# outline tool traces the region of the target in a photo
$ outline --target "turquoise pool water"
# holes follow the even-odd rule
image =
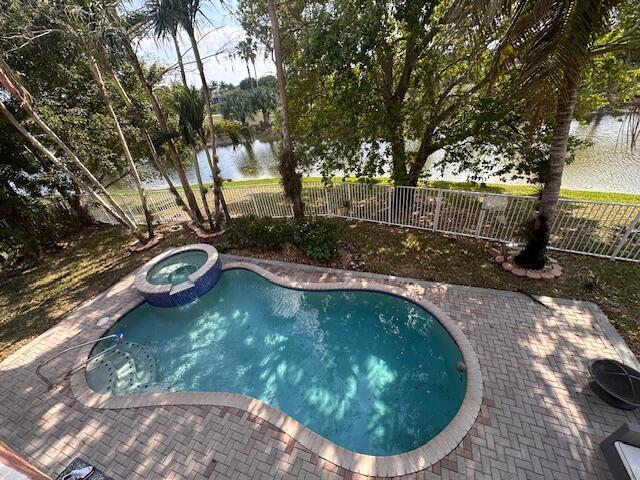
[[[151,268],[147,274],[147,279],[151,284],[158,285],[164,285],[166,284],[177,285],[186,281],[190,275],[204,265],[207,259],[207,253],[201,250],[190,250],[173,255],[159,262]]]
[[[466,374],[457,371],[455,364],[463,359],[457,345],[435,317],[417,305],[395,296],[365,291],[305,291],[282,288],[247,269],[226,270],[216,286],[196,302],[177,308],[158,308],[144,304],[123,317],[111,330],[123,332],[125,340],[141,346],[155,358],[154,381],[172,390],[235,392],[257,398],[285,412],[315,432],[343,447],[361,453],[376,455],[398,454],[422,446],[442,430],[453,418],[461,405],[466,389]],[[110,392],[114,394],[139,393],[140,387],[133,380]]]

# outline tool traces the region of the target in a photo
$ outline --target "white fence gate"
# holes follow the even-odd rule
[[[341,182],[326,186],[320,183],[304,183],[303,194],[306,215],[326,216],[365,221],[477,238],[500,242],[519,242],[524,224],[534,213],[536,199],[532,197],[427,188]],[[568,252],[640,262],[640,205],[562,199],[551,228],[550,245],[552,249]],[[232,217],[248,215],[279,217],[292,217],[292,207],[279,184],[262,185],[224,186],[223,192]],[[148,190],[149,207],[158,223],[163,223],[188,220],[186,213],[181,210],[168,190]],[[140,225],[145,223],[138,195],[132,194],[114,194],[115,199]],[[87,201],[91,213],[98,222],[115,223],[101,207]]]

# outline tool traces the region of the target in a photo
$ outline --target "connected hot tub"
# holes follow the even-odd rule
[[[213,246],[206,244],[194,244],[178,248],[173,248],[155,257],[144,265],[137,273],[135,279],[135,286],[149,304],[159,307],[174,307],[190,303],[210,290],[220,278],[222,267],[217,251]]]

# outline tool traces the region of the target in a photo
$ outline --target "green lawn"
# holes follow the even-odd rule
[[[430,181],[421,185],[443,189],[473,191],[527,196],[536,194],[536,187],[529,185],[516,185],[491,183],[487,184],[468,182]],[[585,191],[577,190],[561,189],[561,198],[581,200],[621,203],[635,203],[640,204],[640,195],[608,192]],[[226,181],[225,186],[261,185],[279,183],[279,178],[231,181]],[[303,183],[317,183],[322,181],[322,177],[303,177]],[[391,180],[385,176],[374,180],[375,183],[388,184]],[[354,177],[348,177],[344,180],[351,182],[357,182],[362,180]],[[112,190],[113,193],[124,193],[133,194],[133,191]],[[334,181],[342,181],[342,178],[334,177]]]
[[[511,290],[524,289],[530,293],[592,301],[600,305],[635,353],[640,354],[640,330],[637,316],[640,309],[640,264],[608,260],[570,254],[552,253],[566,269],[564,275],[555,283],[532,282],[517,278],[496,268],[488,259],[487,244],[468,239],[372,224],[349,222],[343,230],[340,256],[329,265],[338,268],[397,275],[439,282]],[[188,232],[169,233],[159,246],[143,254],[131,254],[124,248],[131,239],[124,231],[111,227],[96,227],[88,230],[69,242],[68,247],[42,258],[29,270],[0,284],[0,356],[1,360],[72,312],[83,302],[95,296],[155,255],[170,246],[197,242]],[[292,246],[279,251],[230,250],[229,253],[314,264]]]

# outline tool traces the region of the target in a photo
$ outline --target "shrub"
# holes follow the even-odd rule
[[[235,248],[260,248],[274,250],[280,250],[284,244],[292,244],[298,247],[310,258],[323,261],[330,261],[337,256],[340,233],[340,223],[334,219],[316,218],[309,218],[301,221],[279,218],[248,216],[235,219],[228,227],[226,237],[229,246]]]
[[[276,250],[280,250],[285,243],[292,243],[293,235],[292,222],[286,219],[281,219],[266,217],[248,216],[234,219],[227,229],[227,238],[229,243],[236,248],[262,248]]]
[[[304,251],[307,256],[316,260],[329,261],[335,258],[338,252],[339,238],[339,230],[340,224],[335,220],[316,217],[296,222],[296,227],[294,233],[294,244]]]

